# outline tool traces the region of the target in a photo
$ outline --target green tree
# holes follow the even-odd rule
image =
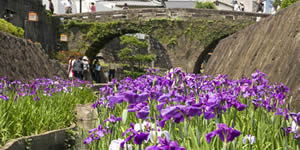
[[[210,2],[197,2],[195,6],[195,8],[210,9],[216,9],[216,5],[214,3]]]
[[[300,0],[274,0],[273,5],[273,7],[277,8],[275,7],[280,6],[280,8],[285,8],[294,3]]]
[[[121,41],[120,43],[123,45],[125,45],[125,48],[121,49],[119,53],[118,52],[118,56],[123,63],[129,64],[130,68],[130,71],[126,70],[125,71],[126,74],[131,73],[128,75],[130,75],[134,78],[140,75],[144,72],[142,66],[143,66],[147,63],[154,61],[156,56],[153,54],[143,54],[142,51],[143,49],[147,49],[148,48],[148,44],[147,41],[142,41],[137,38],[133,36],[129,36],[125,35],[120,37]],[[137,69],[135,69],[135,66],[137,66]]]
[[[277,8],[277,6],[280,6],[281,2],[281,0],[274,0],[272,6],[273,4],[273,7]]]
[[[17,27],[3,19],[0,19],[0,31],[8,33],[21,38],[24,38],[24,30],[22,28],[18,27]]]
[[[289,6],[290,5],[291,5],[299,0],[282,0],[280,4],[281,9],[282,8],[285,8]]]

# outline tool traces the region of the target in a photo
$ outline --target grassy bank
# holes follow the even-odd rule
[[[0,147],[4,145],[8,140],[24,136],[37,134],[56,129],[58,129],[70,126],[74,120],[75,116],[74,109],[77,104],[82,104],[92,102],[94,98],[93,91],[87,87],[85,82],[77,81],[72,82],[63,80],[58,78],[56,80],[46,79],[36,79],[28,84],[24,84],[17,81],[13,82],[8,82],[3,77],[0,81]]]

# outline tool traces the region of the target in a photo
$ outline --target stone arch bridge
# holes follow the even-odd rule
[[[67,33],[69,36],[69,40],[66,46],[70,49],[78,49],[85,52],[87,56],[92,57],[96,55],[107,43],[116,37],[129,33],[141,33],[146,34],[159,41],[166,51],[162,54],[155,54],[158,55],[163,55],[157,61],[158,67],[160,67],[159,63],[162,58],[167,59],[171,63],[170,67],[179,67],[188,72],[198,73],[201,68],[201,64],[207,60],[218,42],[222,39],[256,22],[258,17],[263,18],[269,16],[268,14],[263,14],[243,12],[224,11],[199,9],[138,9],[114,11],[90,13],[63,15],[57,15],[56,17],[63,21],[63,28],[60,29],[61,33]]]

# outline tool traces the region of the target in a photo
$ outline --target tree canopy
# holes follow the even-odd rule
[[[280,8],[285,8],[293,4],[298,1],[300,0],[276,0],[273,2],[273,6],[275,7],[280,6]]]
[[[210,2],[197,2],[195,6],[195,8],[210,9],[216,9],[216,5],[214,3]]]

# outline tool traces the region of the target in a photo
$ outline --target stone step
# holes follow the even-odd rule
[[[93,84],[92,89],[95,91],[99,91],[99,89],[109,84],[107,83],[95,83],[97,84]]]

